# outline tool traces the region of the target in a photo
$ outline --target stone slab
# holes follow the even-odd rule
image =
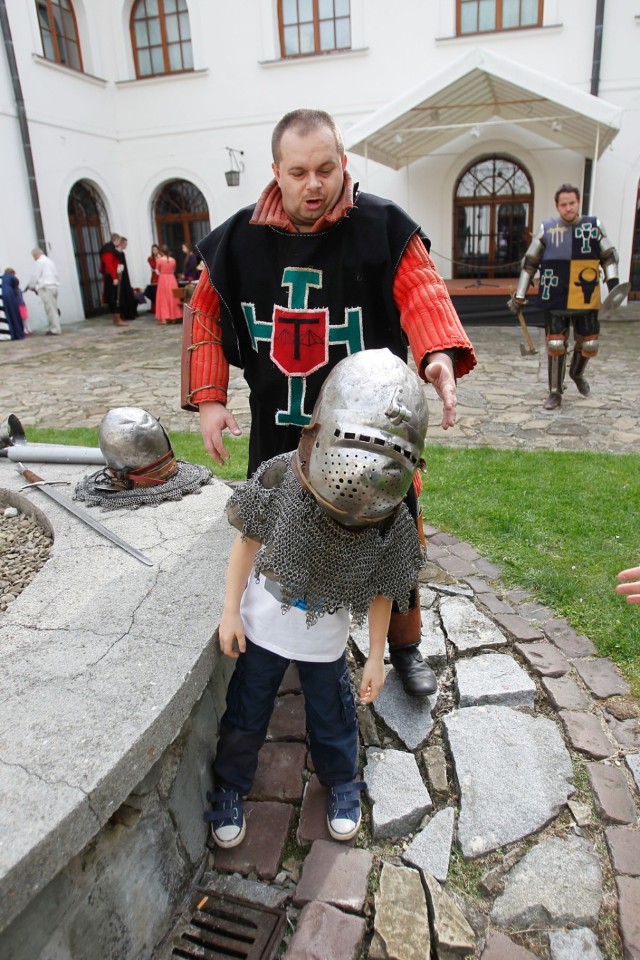
[[[337,960],[356,960],[360,953],[360,948],[366,929],[365,919],[345,913],[329,904],[315,901],[305,904],[297,920],[296,930],[284,955],[284,960],[310,960],[321,955]]]
[[[233,896],[257,904],[273,908],[282,907],[290,895],[290,891],[285,888],[279,888],[271,884],[263,883],[243,877],[238,873],[230,874],[221,874],[214,871],[204,875],[200,884],[204,891],[218,894],[222,896]]]
[[[619,918],[619,928],[623,943],[625,960],[636,960],[640,955],[640,878],[620,876],[616,878],[616,884],[619,900],[618,908]]]
[[[578,711],[563,710],[559,712],[559,716],[562,721],[571,744],[577,750],[587,754],[594,759],[602,759],[610,756],[617,751],[604,732],[600,717],[594,714]]]
[[[522,706],[533,707],[535,700],[537,688],[529,676],[513,658],[505,654],[496,653],[477,656],[458,661],[455,666],[459,706],[464,707],[485,704],[498,704],[511,707]]]
[[[632,775],[637,789],[640,791],[640,753],[636,753],[632,754],[626,754],[625,761],[627,766]]]
[[[239,873],[245,876],[254,872],[260,879],[272,880],[277,874],[293,818],[294,808],[291,804],[272,802],[255,803],[247,801],[244,806],[246,822],[246,837],[240,845],[229,849],[215,848],[214,864],[217,871],[225,873]]]
[[[472,601],[463,597],[443,597],[440,602],[440,613],[443,625],[447,638],[459,652],[468,652],[486,647],[495,647],[504,646],[507,642],[505,637],[490,619],[486,615],[476,608]]]
[[[368,877],[373,863],[373,856],[366,850],[348,847],[338,842],[315,840],[305,860],[301,877],[294,895],[294,903],[301,905],[313,901],[321,901],[351,912],[358,913],[362,911],[367,892]]]
[[[549,837],[538,842],[515,866],[506,879],[505,891],[496,900],[491,911],[491,919],[499,926],[514,930],[544,929],[562,927],[569,925],[596,925],[602,900],[602,877],[600,864],[589,842],[576,837],[564,840],[558,837]]]
[[[390,729],[394,731],[409,750],[415,750],[426,741],[433,727],[432,712],[437,703],[438,692],[429,697],[422,698],[412,697],[407,695],[395,670],[387,666],[385,670],[385,684],[372,706],[374,711]]]
[[[599,948],[597,939],[593,931],[585,926],[577,929],[556,931],[549,932],[549,945],[551,960],[602,960],[602,954]]]
[[[603,818],[612,822],[626,824],[635,823],[638,812],[622,769],[616,766],[596,763],[586,763],[587,769],[593,791],[595,804],[598,811]]]
[[[497,613],[495,616],[496,621],[516,640],[521,641],[533,641],[541,639],[543,635],[542,632],[529,621],[517,614]]]
[[[578,635],[574,628],[564,619],[551,618],[546,621],[543,628],[545,635],[570,659],[592,656],[596,653],[596,648],[590,639],[583,635]]]
[[[395,750],[383,750],[371,748],[366,753],[367,761],[365,771],[365,779],[368,785],[367,791],[373,805],[372,814],[372,833],[375,838],[396,838],[414,830],[432,806],[431,798],[423,782],[413,755]]]
[[[462,912],[452,898],[440,885],[434,877],[427,872],[423,872],[423,877],[426,888],[430,906],[430,914],[433,920],[433,929],[437,956],[443,960],[450,960],[454,957],[470,955],[474,950],[476,942],[475,933]]]
[[[591,702],[580,686],[570,676],[555,677],[542,677],[541,682],[553,706],[559,710],[569,710],[576,711],[589,709]]]
[[[605,830],[605,835],[611,858],[614,873],[637,877],[640,876],[640,831],[621,827],[610,827]]]
[[[438,613],[432,609],[422,609],[421,614],[421,640],[420,651],[423,657],[432,668],[436,669],[445,665],[447,661],[447,654],[445,638]]]
[[[453,807],[447,807],[434,815],[429,822],[414,838],[402,855],[402,861],[430,874],[441,883],[445,882],[448,874],[455,818],[455,812]]]
[[[483,951],[480,960],[536,960],[536,955],[527,949],[520,946],[504,934],[500,932],[492,932],[488,937]]]
[[[460,812],[458,822],[458,840],[465,857],[475,857],[536,832],[559,813],[573,789],[571,760],[556,724],[547,718],[536,717],[502,706],[465,707],[442,718],[443,732],[451,750],[460,794]]]
[[[591,659],[574,659],[574,667],[593,695],[599,699],[605,699],[612,696],[628,694],[630,688],[628,683],[622,676],[614,663],[606,658],[595,658]]]
[[[265,742],[258,755],[258,764],[249,799],[259,801],[267,800],[297,802],[303,797],[303,772],[305,768],[307,750],[305,744],[297,742]]]
[[[297,664],[293,662],[289,664],[278,690],[278,695],[283,695],[289,693],[301,693],[301,686]]]
[[[424,893],[418,872],[383,861],[379,889],[375,897],[374,933],[368,954],[369,960],[391,960],[395,958],[406,960],[426,960],[430,955],[431,942],[429,920]]]
[[[440,745],[434,745],[428,747],[422,751],[422,755],[426,770],[428,783],[430,790],[436,797],[443,798],[448,796],[448,778],[445,752]]]
[[[607,726],[617,743],[624,749],[638,750],[640,747],[640,720],[634,717],[627,720],[620,720],[610,714],[606,709],[604,713]]]
[[[559,677],[568,672],[569,663],[560,651],[552,644],[544,642],[533,643],[516,643],[515,648],[523,657],[533,670],[541,677]]]

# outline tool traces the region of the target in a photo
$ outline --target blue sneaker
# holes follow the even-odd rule
[[[235,788],[220,785],[216,793],[207,792],[207,799],[212,805],[212,810],[203,814],[204,820],[211,823],[211,832],[214,842],[221,848],[231,848],[237,846],[244,838],[246,831],[246,824],[243,806],[243,799]]]
[[[336,840],[344,841],[352,839],[358,832],[361,821],[361,812],[360,791],[366,788],[366,783],[362,781],[352,781],[347,783],[331,787],[329,792],[327,822],[329,833]]]

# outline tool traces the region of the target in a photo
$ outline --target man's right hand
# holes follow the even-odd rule
[[[523,297],[518,297],[514,294],[512,294],[507,302],[507,306],[510,311],[515,315],[517,315],[522,306],[526,305],[528,301]]]
[[[233,436],[241,436],[242,432],[235,418],[222,403],[213,401],[199,403],[199,409],[201,434],[207,452],[218,465],[223,465],[230,455],[223,444],[222,433],[224,429],[228,429]]]

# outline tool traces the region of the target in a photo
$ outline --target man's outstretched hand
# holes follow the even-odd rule
[[[455,425],[456,419],[457,393],[456,383],[450,358],[446,355],[432,354],[429,362],[424,370],[424,376],[427,382],[432,384],[443,403],[443,413],[441,426],[445,430]]]
[[[200,425],[201,433],[206,450],[217,464],[223,465],[230,455],[224,445],[222,434],[224,429],[228,429],[233,436],[240,436],[242,432],[233,414],[220,402],[210,401],[199,404]]]

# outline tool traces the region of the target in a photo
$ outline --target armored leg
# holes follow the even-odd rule
[[[590,387],[584,376],[584,371],[589,360],[597,355],[599,346],[599,323],[596,311],[590,311],[583,316],[575,319],[574,326],[575,345],[572,356],[569,373],[581,395],[587,397],[590,393]]]
[[[548,360],[549,395],[543,405],[545,409],[554,409],[560,407],[562,394],[564,389],[564,382],[566,366],[566,355],[568,331],[568,324],[565,317],[548,314],[545,316],[546,338],[546,345]]]

